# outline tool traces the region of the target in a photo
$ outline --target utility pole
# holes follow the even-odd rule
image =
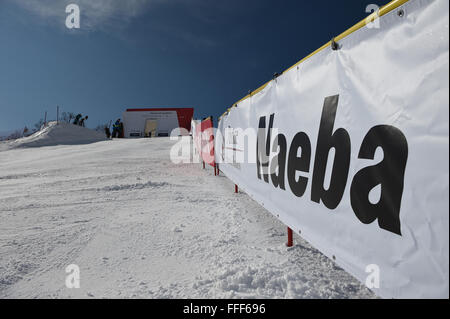
[[[59,106],[57,106],[57,126],[59,123]]]

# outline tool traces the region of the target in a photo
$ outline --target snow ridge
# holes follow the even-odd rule
[[[65,123],[53,121],[48,123],[46,127],[35,133],[27,137],[16,139],[18,140],[0,142],[0,151],[4,150],[27,147],[36,147],[62,145],[72,145],[87,144],[106,140],[106,137],[104,133],[68,123]]]

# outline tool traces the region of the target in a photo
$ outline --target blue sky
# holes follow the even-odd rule
[[[0,131],[33,126],[48,111],[50,119],[56,118],[56,104],[64,111],[80,112],[89,116],[88,127],[94,127],[119,117],[127,107],[169,106],[194,107],[196,118],[212,115],[216,118],[235,102],[270,79],[274,73],[284,70],[366,16],[366,7],[370,4],[384,5],[387,1],[361,0],[329,1],[231,0],[225,1],[196,0],[0,0]],[[70,3],[78,3],[81,10],[81,28],[69,30],[65,26],[65,6]]]

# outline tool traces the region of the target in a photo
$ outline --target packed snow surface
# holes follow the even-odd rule
[[[35,147],[61,145],[73,145],[86,144],[106,140],[106,136],[104,132],[100,132],[76,125],[65,123],[49,122],[44,128],[30,136],[11,141],[0,142],[0,151],[10,149],[22,147]]]
[[[173,164],[169,156],[171,147],[176,143],[168,138],[140,139],[118,139],[78,145],[56,145],[47,139],[53,146],[9,149],[0,153],[0,298],[228,298],[374,298],[373,293],[298,236],[294,235],[295,247],[286,248],[286,227],[263,208],[243,193],[234,194],[234,184],[224,176],[215,177],[211,167],[203,170],[200,164]],[[66,288],[66,266],[76,264],[80,269],[80,289]],[[46,145],[38,136],[27,145]],[[182,143],[191,144],[190,137],[184,137]]]

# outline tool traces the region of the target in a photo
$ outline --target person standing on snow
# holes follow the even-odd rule
[[[124,138],[124,127],[123,122],[120,122],[119,129],[119,138]]]
[[[82,116],[82,114],[78,114],[75,118],[73,122],[74,125],[78,125],[79,122]]]
[[[120,135],[120,132],[121,122],[119,118],[114,124],[113,127],[112,138],[116,138],[115,137]]]
[[[79,123],[79,126],[85,127],[85,120],[89,119],[88,118],[88,116],[86,116],[86,117],[81,119]]]
[[[105,127],[105,133],[108,139],[112,138],[111,137],[111,133],[109,127]]]

